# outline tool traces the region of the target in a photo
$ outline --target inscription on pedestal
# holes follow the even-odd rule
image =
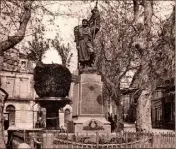
[[[83,129],[84,130],[88,130],[86,131],[90,130],[92,131],[99,130],[104,130],[103,125],[103,124],[98,121],[94,119],[93,119],[89,121],[84,124]]]
[[[103,114],[103,105],[101,99],[102,101],[101,95],[102,91],[101,86],[101,84],[86,83],[81,85],[82,89],[81,88],[82,93],[81,110],[81,114],[96,114],[94,115],[99,114]]]

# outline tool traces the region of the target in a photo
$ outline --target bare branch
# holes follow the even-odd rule
[[[133,0],[133,3],[134,7],[133,5],[134,11],[134,20],[132,21],[136,22],[139,18],[140,13],[139,8],[139,0]]]
[[[125,72],[124,70],[120,76],[119,75],[119,80],[123,79],[121,78],[125,76],[124,75],[129,71],[129,69],[131,63],[131,59],[133,58],[129,58],[128,61],[128,63],[126,67],[125,68]]]
[[[132,22],[130,22],[126,17],[125,18],[121,12],[119,12],[115,9],[113,9],[115,8],[111,6],[109,2],[108,5],[110,6],[111,10],[115,12],[116,14],[120,14],[122,16],[120,17],[124,17],[123,18],[134,30],[135,31],[137,31],[135,26],[134,26]],[[101,6],[105,11],[109,11],[106,9],[105,8],[103,5],[100,4],[98,5],[101,5]]]
[[[112,88],[116,86],[115,85],[114,83],[110,81],[110,79],[106,77],[105,70],[105,66],[103,58],[101,56],[102,62],[102,67],[101,74],[103,79],[105,83],[107,83],[108,86],[109,84]],[[102,55],[104,50],[105,50],[105,46],[101,41],[101,49]]]
[[[17,26],[14,20],[13,21],[13,16],[12,15],[8,10],[7,8],[7,11],[9,14],[11,20],[16,28],[17,30]],[[12,13],[13,11],[12,10],[6,2],[5,0],[4,2],[5,6],[9,8],[11,11]]]
[[[2,53],[10,48],[14,47],[17,44],[24,38],[27,25],[29,20],[31,16],[31,7],[34,0],[29,0],[31,1],[25,1],[24,4],[24,13],[21,17],[20,21],[20,25],[18,29],[18,30],[14,36],[8,37],[8,39],[4,41],[3,40],[0,44],[0,54],[2,54]]]
[[[147,35],[146,33],[146,36],[150,33],[152,24],[152,13],[153,15],[152,11],[153,13],[152,1],[144,0],[144,23]]]

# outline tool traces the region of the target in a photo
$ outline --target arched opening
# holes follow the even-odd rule
[[[15,107],[12,105],[8,105],[6,108],[6,112],[10,113],[9,114],[9,126],[14,125],[15,125]]]
[[[70,121],[71,120],[70,117],[70,113],[71,115],[70,109],[65,109],[64,116],[64,122],[66,123]]]

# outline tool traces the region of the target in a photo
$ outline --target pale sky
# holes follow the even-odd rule
[[[73,57],[71,63],[70,71],[72,72],[72,71],[76,70],[77,64],[77,51],[75,46],[74,39],[73,28],[79,24],[80,24],[82,19],[85,18],[89,18],[91,14],[91,8],[95,7],[95,2],[91,2],[73,1],[75,2],[67,1],[54,1],[55,4],[50,5],[49,4],[47,8],[52,12],[57,12],[58,14],[54,21],[54,24],[52,25],[49,24],[48,21],[50,18],[50,16],[44,16],[43,20],[44,24],[46,24],[47,31],[46,32],[46,38],[54,38],[57,32],[58,32],[61,38],[62,38],[62,41],[66,46],[68,42],[70,44],[71,52],[73,53]],[[169,4],[172,2],[166,1],[168,2],[161,1],[161,7],[154,10],[158,12],[158,16],[162,16],[164,18],[168,16],[172,11],[172,6]],[[43,62],[48,63],[61,63],[60,59],[57,52],[53,49],[50,49],[46,54],[44,60],[43,58]]]
[[[52,39],[55,37],[56,33],[60,33],[59,34],[62,39],[62,43],[66,45],[69,43],[70,45],[71,53],[72,51],[73,55],[71,62],[70,71],[73,72],[77,67],[77,52],[74,41],[74,36],[73,31],[74,27],[81,23],[81,20],[84,18],[89,18],[91,14],[91,9],[89,8],[93,8],[95,4],[95,2],[83,3],[85,2],[79,1],[72,2],[70,1],[66,1],[58,2],[57,0],[56,4],[51,5],[47,8],[53,12],[57,12],[58,14],[54,21],[54,25],[50,25],[48,24],[49,16],[45,16],[43,19],[43,22],[48,25],[46,26],[48,31],[46,31],[46,38],[50,38]],[[60,57],[58,55],[57,51],[54,49],[49,49],[51,50],[47,51],[43,60],[44,63],[61,63]]]

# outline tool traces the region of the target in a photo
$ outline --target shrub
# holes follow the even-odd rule
[[[71,79],[71,74],[70,72],[65,66],[57,64],[40,64],[42,65],[37,65],[34,70],[34,80],[35,82],[34,87],[39,97],[67,97],[70,89]]]

